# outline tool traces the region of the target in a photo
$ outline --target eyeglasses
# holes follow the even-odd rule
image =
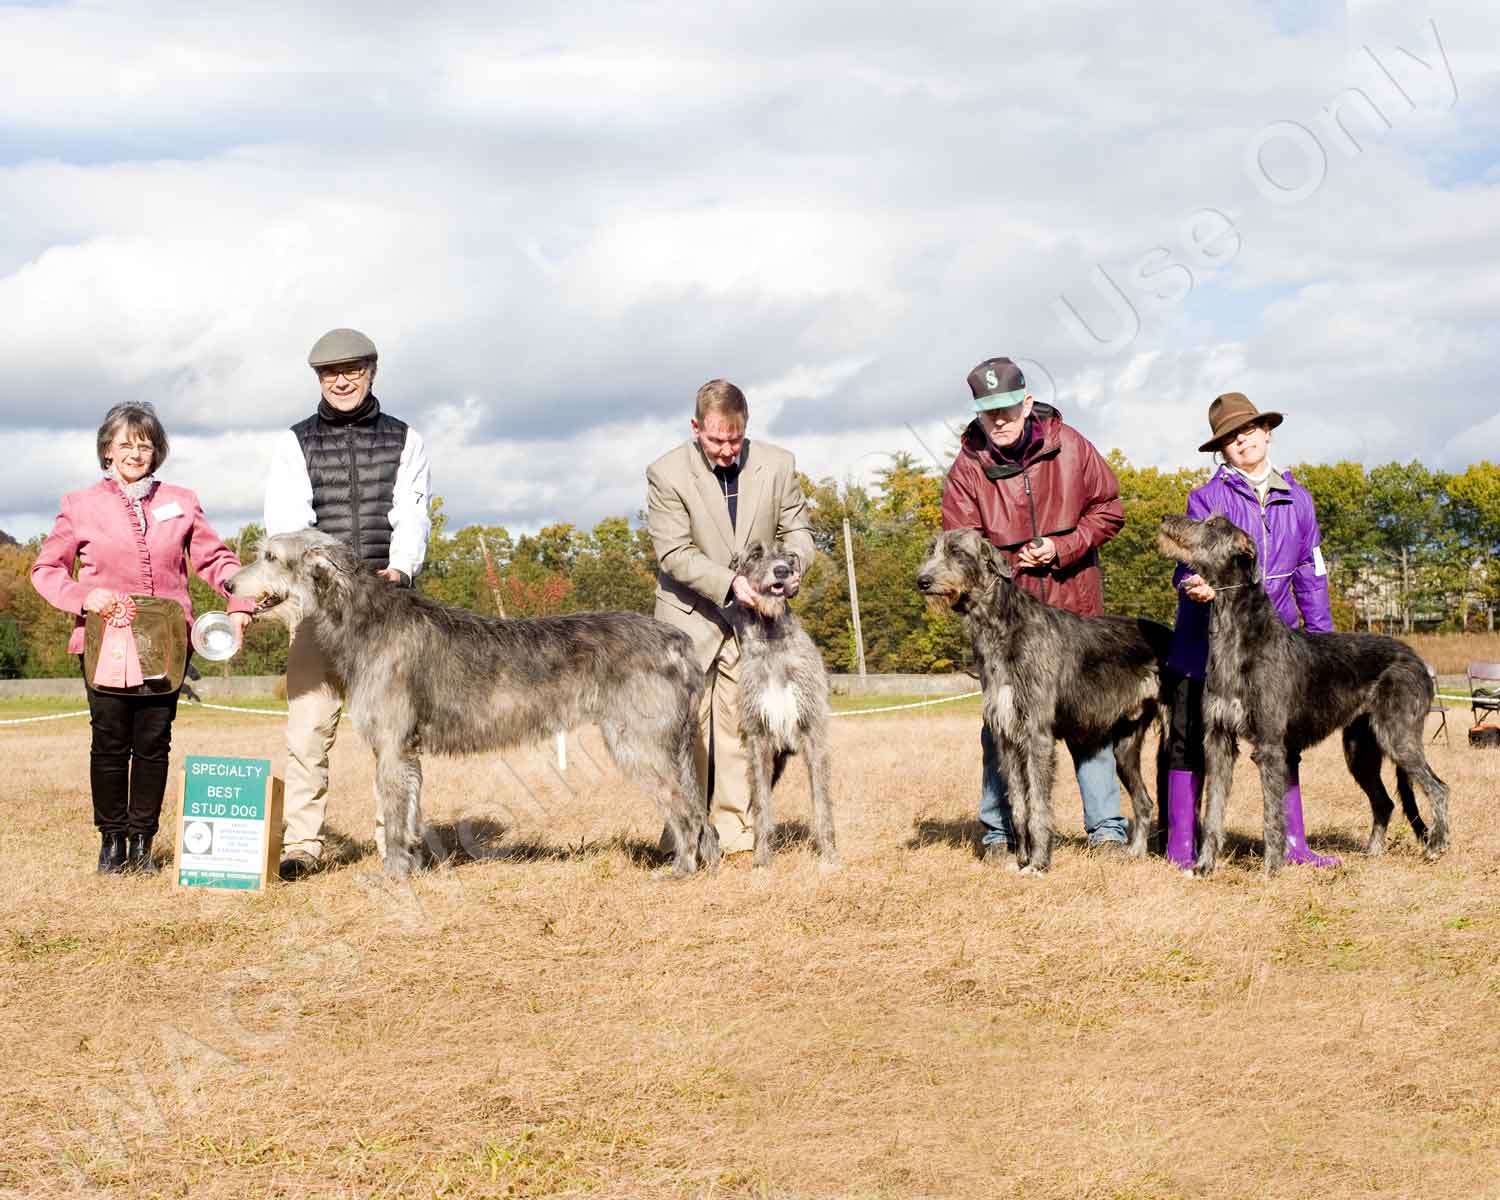
[[[317,375],[321,381],[331,381],[341,376],[352,382],[357,382],[365,378],[369,371],[369,363],[358,364],[336,364],[317,368]]]
[[[1257,420],[1248,423],[1225,436],[1221,441],[1224,445],[1235,441],[1242,437],[1248,436],[1258,431],[1264,431],[1269,432],[1270,424],[1264,420]]]
[[[124,442],[120,441],[112,444],[109,449],[116,454],[127,455],[133,453],[138,453],[149,456],[154,453],[154,444],[150,442]]]
[[[993,425],[1003,425],[1019,422],[1024,416],[1024,405],[1016,404],[1007,407],[984,410],[981,415],[984,420]]]

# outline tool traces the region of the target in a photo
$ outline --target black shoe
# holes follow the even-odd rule
[[[97,874],[122,873],[127,860],[127,850],[125,833],[101,833],[101,845],[97,866]]]
[[[295,882],[317,871],[320,867],[319,861],[305,852],[295,851],[280,861],[278,873],[279,877],[283,882]]]
[[[152,838],[146,834],[133,833],[128,836],[127,858],[125,870],[146,875],[155,875],[159,873],[159,868],[152,858],[151,851]]]

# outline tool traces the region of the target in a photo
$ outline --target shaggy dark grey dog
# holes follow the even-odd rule
[[[398,879],[411,873],[424,830],[420,807],[421,751],[460,755],[509,747],[596,722],[616,764],[659,802],[675,846],[673,873],[679,877],[718,863],[718,837],[707,819],[693,758],[703,680],[689,636],[647,616],[629,612],[584,613],[527,620],[492,619],[440,603],[412,590],[393,587],[360,565],[339,541],[311,530],[268,538],[257,561],[238,572],[226,583],[229,593],[259,598],[258,614],[273,614],[293,628],[308,616],[342,683],[346,711],[376,756],[376,788],[385,825],[385,872]]]
[[[1366,853],[1381,854],[1393,805],[1380,774],[1385,755],[1393,759],[1404,814],[1432,860],[1448,845],[1447,787],[1425,761],[1423,727],[1433,694],[1433,683],[1421,659],[1403,642],[1373,634],[1303,633],[1286,627],[1260,583],[1254,540],[1222,515],[1199,521],[1174,515],[1164,519],[1159,539],[1162,552],[1191,568],[1217,590],[1209,616],[1209,652],[1203,699],[1207,799],[1196,873],[1211,874],[1222,846],[1225,808],[1240,737],[1252,742],[1263,788],[1266,872],[1276,871],[1284,862],[1287,759],[1341,729],[1347,765],[1370,800],[1374,820]],[[1411,780],[1420,784],[1433,810],[1434,825],[1429,832],[1418,809]]]
[[[1025,873],[1041,873],[1049,867],[1053,832],[1051,797],[1056,739],[1090,752],[1105,744],[1113,745],[1118,774],[1135,807],[1128,850],[1132,858],[1145,854],[1154,809],[1140,772],[1142,742],[1160,707],[1160,668],[1171,640],[1170,630],[1156,622],[1118,617],[1083,617],[1042,603],[1014,583],[1010,562],[975,529],[939,534],[917,576],[917,586],[929,600],[960,613],[973,644],[982,682],[984,718],[996,740],[1013,810],[1018,863]]]
[[[755,842],[752,865],[765,867],[772,857],[772,792],[790,755],[800,752],[807,760],[814,813],[815,836],[824,868],[838,865],[831,798],[831,754],[829,740],[829,684],[821,655],[786,603],[798,592],[802,570],[797,554],[778,543],[768,547],[757,540],[731,562],[730,567],[746,577],[758,596],[755,611],[733,603],[724,611],[736,630],[739,647],[739,732],[749,763],[749,786]]]

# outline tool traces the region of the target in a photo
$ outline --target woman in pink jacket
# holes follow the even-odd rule
[[[30,573],[34,587],[48,603],[77,617],[67,651],[83,655],[85,612],[109,614],[130,594],[166,597],[178,601],[189,624],[188,559],[198,575],[222,593],[224,580],[241,565],[207,522],[194,492],[158,481],[153,474],[168,454],[168,436],[151,405],[127,403],[110,408],[97,434],[97,451],[104,478],[94,486],[64,495],[60,512]],[[90,777],[95,823],[101,834],[98,872],[157,871],[150,852],[164,795],[178,694],[119,694],[97,691],[85,678],[92,728]],[[238,646],[251,604],[230,599],[229,607]]]

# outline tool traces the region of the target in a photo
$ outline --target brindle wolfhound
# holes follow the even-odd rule
[[[1133,858],[1145,853],[1154,809],[1140,772],[1142,742],[1159,709],[1159,666],[1169,647],[1171,631],[1156,622],[1110,616],[1084,617],[1045,604],[1015,584],[1009,560],[976,530],[949,531],[937,536],[916,581],[930,601],[961,613],[978,662],[983,692],[983,715],[995,738],[1011,802],[1018,866],[1028,875],[1046,871],[1050,863],[1053,828],[1051,799],[1056,739],[1087,753],[1112,744],[1117,771],[1135,806],[1128,851]]]
[[[772,857],[772,791],[792,753],[802,752],[808,765],[817,843],[824,868],[837,866],[831,795],[831,760],[829,740],[829,684],[821,655],[786,603],[799,590],[801,571],[797,555],[777,543],[769,547],[754,541],[729,566],[746,577],[758,596],[753,612],[734,602],[723,611],[736,629],[739,651],[739,731],[748,761],[750,799],[755,841],[752,865],[765,867]]]
[[[1254,540],[1221,515],[1199,522],[1180,515],[1164,518],[1159,539],[1162,552],[1192,569],[1216,590],[1209,617],[1209,651],[1203,698],[1207,798],[1196,873],[1212,873],[1222,844],[1225,808],[1240,736],[1252,742],[1262,781],[1266,872],[1278,870],[1284,858],[1287,760],[1341,728],[1346,763],[1370,801],[1373,820],[1366,853],[1381,854],[1393,805],[1380,775],[1385,755],[1393,759],[1403,811],[1431,860],[1448,847],[1447,785],[1429,768],[1423,748],[1423,728],[1433,695],[1433,683],[1421,659],[1403,642],[1373,634],[1305,633],[1287,628],[1261,585]],[[1429,833],[1418,809],[1411,782],[1420,784],[1432,807],[1434,824]]]
[[[257,561],[238,572],[226,584],[229,593],[258,598],[257,615],[273,614],[293,628],[308,617],[341,683],[347,713],[376,756],[376,792],[385,826],[385,872],[398,879],[411,873],[424,832],[420,806],[421,750],[455,755],[502,749],[596,722],[617,766],[658,799],[675,844],[674,874],[681,877],[718,862],[718,841],[701,799],[693,753],[704,679],[687,634],[632,612],[583,613],[518,621],[487,618],[390,585],[356,561],[349,549],[327,534],[310,530],[268,538]]]

